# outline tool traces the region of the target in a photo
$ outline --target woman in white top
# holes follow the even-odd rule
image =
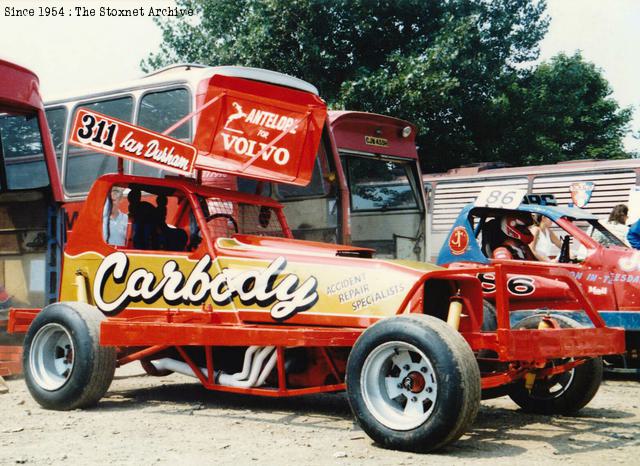
[[[552,256],[557,256],[554,246],[559,250],[562,246],[562,242],[560,239],[551,229],[552,222],[548,217],[540,215],[534,215],[534,225],[530,227],[533,236],[533,240],[530,247],[533,253],[539,261],[550,262]]]
[[[627,235],[629,231],[629,226],[627,226],[628,214],[628,207],[624,204],[617,204],[612,210],[607,221],[603,222],[603,225],[613,234],[624,243],[629,246]],[[606,237],[598,231],[596,231],[593,236],[598,241],[606,245]]]

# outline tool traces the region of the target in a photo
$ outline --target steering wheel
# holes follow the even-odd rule
[[[218,218],[225,218],[230,221],[233,225],[235,232],[235,233],[239,233],[239,230],[238,225],[236,221],[230,214],[222,213],[214,213],[206,217],[206,222],[208,222],[211,220]]]

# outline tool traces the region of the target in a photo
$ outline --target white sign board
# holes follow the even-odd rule
[[[517,189],[506,187],[486,187],[482,189],[475,202],[475,207],[484,207],[508,209],[516,209],[522,202],[523,198],[527,193],[527,191],[523,189]]]

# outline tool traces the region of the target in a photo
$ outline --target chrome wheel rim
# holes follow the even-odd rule
[[[558,398],[562,395],[569,389],[573,382],[575,373],[575,368],[569,371],[546,378],[536,380],[530,394],[531,398],[539,400],[545,400]],[[556,366],[555,362],[551,362],[551,368]]]
[[[31,375],[38,386],[47,391],[53,391],[63,387],[70,377],[74,366],[75,356],[73,341],[67,329],[56,323],[50,323],[40,328],[32,340],[29,356],[29,366]]]
[[[417,347],[405,342],[394,341],[382,344],[373,350],[367,357],[363,365],[360,382],[364,401],[371,414],[381,423],[388,428],[404,431],[413,429],[423,424],[432,414],[436,403],[437,393],[437,378],[431,362]]]

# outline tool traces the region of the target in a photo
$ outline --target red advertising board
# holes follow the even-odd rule
[[[84,109],[78,109],[69,142],[75,145],[114,156],[121,157],[159,168],[176,172],[185,175],[191,175],[196,157],[196,149],[189,144],[102,114]]]
[[[202,103],[194,143],[198,151],[196,168],[240,175],[244,177],[281,182],[298,185],[306,185],[310,181],[326,115],[326,105],[319,97],[311,93],[239,78],[215,75],[211,79],[200,98]]]

